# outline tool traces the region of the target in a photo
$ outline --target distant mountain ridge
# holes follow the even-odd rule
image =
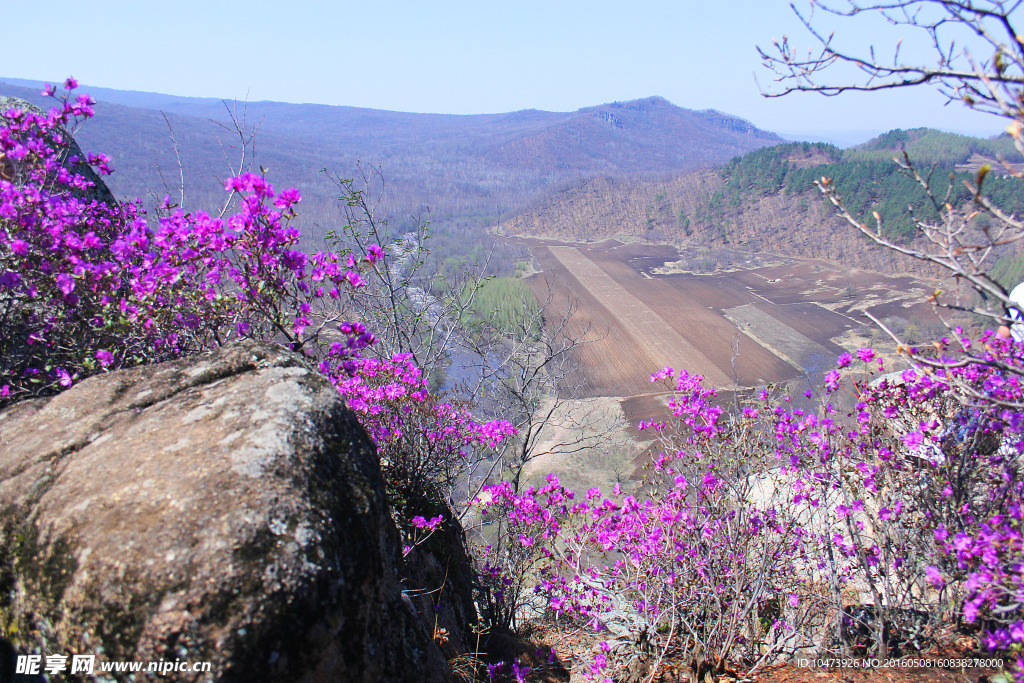
[[[255,102],[231,105],[252,124],[259,124],[255,161],[269,168],[273,183],[299,186],[307,198],[306,213],[319,220],[337,191],[319,171],[325,167],[344,177],[352,176],[358,161],[380,168],[387,191],[384,204],[394,217],[429,209],[436,219],[462,218],[491,224],[496,217],[522,207],[552,184],[600,174],[625,176],[673,174],[718,165],[739,154],[782,141],[776,134],[757,129],[750,122],[713,110],[695,111],[679,107],[659,97],[587,107],[574,112],[548,112],[536,110],[474,115],[420,114],[326,105]],[[238,137],[209,120],[224,124],[230,121],[225,105],[219,100],[82,86],[78,89],[97,98],[97,117],[80,132],[84,148],[113,155],[118,172],[111,183],[115,191],[126,196],[143,196],[156,187],[160,196],[179,176],[173,145],[161,111],[171,120],[186,176],[186,195],[198,201],[216,195],[205,187],[229,172],[225,151]],[[38,93],[41,83],[0,77],[0,94],[19,96],[44,106],[48,103]]]

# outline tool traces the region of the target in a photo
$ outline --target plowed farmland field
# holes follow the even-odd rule
[[[700,374],[717,387],[727,385],[731,382],[725,371],[707,355],[707,342],[715,339],[706,329],[690,330],[691,334],[682,334],[677,323],[682,316],[691,324],[704,322],[703,311],[689,306],[687,310],[661,307],[662,299],[659,293],[629,286],[633,271],[626,268],[615,277],[575,247],[549,247],[550,251],[582,287],[595,297],[611,320],[617,321],[632,337],[632,345],[621,350],[630,355],[634,349],[640,349],[646,357],[654,360],[659,367],[678,364],[690,371]]]
[[[687,341],[697,352],[692,352],[685,346],[680,346],[669,353],[670,365],[703,375],[715,387],[747,386],[797,377],[800,371],[764,347],[723,315],[721,310],[735,301],[749,300],[749,294],[744,298],[740,292],[727,286],[709,290],[704,293],[705,304],[690,292],[699,276],[683,277],[645,277],[625,262],[614,258],[615,252],[610,251],[589,251],[588,256],[629,295],[646,302],[658,323]],[[705,371],[708,364],[715,366],[719,372]]]
[[[844,351],[833,339],[865,326],[860,310],[923,313],[917,304],[930,286],[906,277],[889,277],[863,271],[846,271],[822,261],[793,261],[780,266],[704,275],[666,272],[665,265],[677,258],[674,247],[609,242],[585,244],[523,239],[516,241],[529,247],[541,272],[529,278],[530,286],[540,299],[553,299],[546,320],[557,321],[571,308],[575,311],[565,332],[592,340],[571,352],[582,367],[579,379],[585,396],[636,397],[660,390],[650,384],[650,374],[667,365],[703,375],[708,383],[722,390],[792,380],[819,369]],[[652,408],[650,397],[642,401]]]
[[[582,285],[561,261],[555,257],[547,247],[540,247],[533,252],[544,273],[529,278],[529,284],[540,301],[551,300],[545,319],[549,321],[560,321],[571,308],[572,314],[564,331],[565,336],[586,340],[572,351],[581,368],[581,375],[572,379],[582,386],[582,396],[619,396],[640,394],[651,391],[650,374],[660,368],[657,360],[651,357],[645,347],[638,345],[633,334],[621,320],[617,319],[589,289]]]

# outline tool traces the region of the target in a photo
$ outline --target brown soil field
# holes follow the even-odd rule
[[[841,347],[831,343],[830,339],[840,336],[847,330],[856,327],[861,324],[860,320],[837,313],[814,303],[796,303],[785,305],[770,304],[766,302],[757,302],[753,305],[802,334],[817,340],[821,344],[835,351],[838,356],[842,351]]]
[[[529,248],[541,272],[529,278],[530,286],[540,298],[550,289],[556,292],[552,320],[574,303],[577,309],[568,332],[581,334],[588,330],[592,341],[573,351],[582,366],[583,396],[636,397],[651,393],[650,374],[667,365],[703,375],[709,384],[721,390],[790,381],[829,366],[844,350],[835,340],[869,324],[861,314],[865,309],[880,317],[895,316],[910,320],[933,320],[929,305],[921,302],[936,284],[909,278],[848,269],[819,260],[779,259],[780,265],[704,275],[664,272],[665,265],[680,257],[675,247],[611,241],[587,244],[535,239],[509,238]]]
[[[803,370],[817,371],[828,365],[838,354],[778,319],[755,304],[748,304],[725,311],[728,318],[742,330],[772,352],[785,360],[798,371]]]
[[[647,283],[626,264],[614,261],[607,263],[594,262],[586,253],[572,247],[551,247],[550,251],[559,260],[581,287],[589,292],[598,300],[610,317],[622,324],[633,339],[633,345],[618,350],[629,356],[636,347],[657,363],[655,369],[669,365],[702,375],[713,386],[728,386],[733,382],[719,363],[708,356],[708,346],[720,344],[719,332],[711,328],[706,309],[692,305],[688,299],[677,295],[664,305],[672,293],[663,291],[666,283],[653,279],[648,287],[636,287],[636,279],[642,285]],[[688,333],[683,333],[679,323],[684,323]]]
[[[797,305],[811,302],[862,321],[860,312],[874,305],[895,302],[922,302],[936,285],[904,276],[892,276],[856,269],[846,270],[839,266],[831,266],[823,262],[804,262],[735,273],[752,292],[767,302],[779,305]]]
[[[571,307],[575,310],[564,333],[568,337],[584,339],[586,343],[576,347],[572,353],[582,369],[582,376],[569,379],[582,385],[581,397],[633,395],[650,391],[650,374],[657,370],[656,361],[648,356],[642,348],[638,348],[628,330],[604,308],[600,301],[580,285],[561,262],[553,256],[547,247],[535,247],[531,250],[543,271],[528,278],[527,282],[539,300],[544,301],[550,296],[552,300],[545,315],[547,321],[560,320]]]
[[[651,431],[641,431],[635,427],[641,421],[664,419],[667,409],[665,395],[652,393],[624,398],[620,401],[620,405],[627,420],[630,425],[631,433],[637,440],[649,441],[654,440],[655,436]]]
[[[692,356],[685,352],[677,353],[670,365],[701,373],[714,387],[748,386],[797,377],[799,372],[731,322],[722,313],[724,305],[743,298],[740,292],[722,277],[715,283],[723,286],[703,292],[704,300],[712,299],[705,305],[689,292],[700,276],[675,276],[645,277],[611,251],[589,250],[586,255],[593,259],[630,294],[643,301],[672,329],[687,341],[721,371],[716,375],[706,371],[691,360]]]
[[[880,319],[888,317],[900,317],[911,320],[928,320],[932,311],[931,304],[925,302],[908,305],[906,302],[892,302],[873,306],[867,309],[871,314]]]
[[[701,306],[722,310],[748,303],[750,299],[750,291],[736,278],[731,275],[724,276],[680,274],[671,277],[671,281],[678,282],[680,287],[685,288],[686,294]]]

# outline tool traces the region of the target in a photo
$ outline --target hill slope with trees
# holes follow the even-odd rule
[[[972,197],[962,183],[977,176],[965,169],[987,163],[995,170],[985,179],[984,192],[995,202],[1018,215],[1024,209],[1021,181],[999,174],[999,158],[1011,155],[1012,142],[1007,139],[986,140],[925,129],[891,131],[859,147],[845,150],[823,143],[788,143],[759,149],[735,158],[716,170],[706,170],[661,180],[593,178],[561,186],[503,224],[505,233],[592,240],[615,236],[672,243],[680,246],[762,252],[836,260],[852,266],[894,271],[922,270],[922,264],[867,243],[839,218],[813,185],[816,180],[828,176],[853,213],[871,222],[874,210],[885,216],[882,234],[901,243],[915,239],[915,217],[931,221],[939,216],[918,185],[893,161],[905,152],[914,160],[920,155],[922,165],[932,165],[930,187],[941,201],[952,181],[951,202],[960,206]]]
[[[218,181],[237,173],[242,141],[231,118],[246,130],[257,129],[244,163],[269,169],[269,179],[286,178],[304,194],[302,221],[326,224],[338,219],[332,204],[341,192],[320,170],[325,168],[344,178],[358,176],[357,164],[380,170],[379,177],[371,171],[371,194],[383,192],[381,207],[394,219],[428,212],[439,223],[456,218],[476,224],[492,225],[500,215],[519,208],[552,184],[598,174],[624,175],[678,173],[721,164],[736,155],[781,141],[779,137],[722,112],[686,110],[658,97],[600,105],[571,112],[524,111],[476,115],[417,114],[335,106],[270,102],[224,103],[214,98],[191,98],[83,87],[100,101],[95,105],[99,116],[76,135],[86,149],[106,149],[119,172],[109,181],[114,192],[125,197],[168,194],[176,200],[184,178],[186,206],[216,203],[222,190]],[[15,84],[0,83],[0,95],[15,96],[45,106],[38,84],[6,78]]]

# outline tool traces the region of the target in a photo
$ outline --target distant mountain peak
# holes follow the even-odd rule
[[[675,109],[679,108],[668,100],[659,96],[650,96],[650,97],[621,102],[615,102],[610,105],[611,107],[637,111],[648,111],[663,108],[671,108]]]
[[[650,111],[672,109],[679,110],[680,108],[661,96],[650,96],[650,97],[625,101],[619,101],[581,108],[576,112],[582,114],[588,114],[597,111],[607,111],[611,110],[620,111],[651,112]]]
[[[249,102],[244,107],[250,121],[259,121],[260,164],[273,168],[276,180],[294,184],[304,192],[308,216],[332,209],[336,197],[321,189],[324,185],[316,169],[327,167],[349,174],[359,161],[380,167],[388,185],[388,210],[394,215],[414,215],[429,205],[437,216],[490,216],[522,207],[551,185],[595,175],[624,175],[677,173],[717,165],[751,150],[782,141],[776,136],[721,112],[710,115],[677,106],[660,96],[603,104],[565,113],[525,109],[513,112],[469,115],[404,113],[342,106]],[[102,150],[118,159],[119,175],[112,189],[123,196],[145,196],[163,185],[158,169],[177,164],[163,112],[172,118],[178,139],[190,141],[180,151],[192,197],[198,197],[205,180],[222,172],[215,164],[223,155],[217,122],[230,123],[221,100],[81,87],[100,99],[97,118],[82,130],[86,149]],[[0,76],[0,92],[44,101],[38,90],[4,84]]]
[[[747,120],[740,117],[719,111],[715,109],[706,109],[695,112],[709,121],[715,122],[737,132],[744,133],[754,133],[760,131],[754,124]],[[774,133],[770,134],[777,137]]]

